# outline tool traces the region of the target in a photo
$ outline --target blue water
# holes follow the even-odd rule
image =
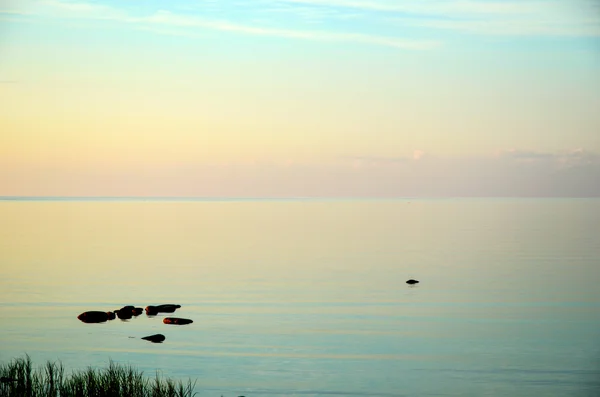
[[[36,364],[59,359],[69,369],[106,366],[110,360],[134,365],[153,377],[157,371],[168,377],[197,379],[198,396],[600,396],[600,199],[294,200],[76,200],[0,200],[0,363],[29,354]],[[175,303],[183,305],[176,315],[195,320],[190,326],[163,325],[161,316],[83,325],[75,317],[85,310],[113,310],[127,304],[140,305]],[[152,344],[138,338],[159,332],[168,337],[163,344]],[[411,277],[422,281],[415,287],[404,284]]]

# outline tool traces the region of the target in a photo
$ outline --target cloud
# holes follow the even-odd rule
[[[323,8],[353,9],[366,13],[378,13],[381,18],[398,22],[403,27],[416,27],[440,30],[453,30],[476,34],[503,35],[560,36],[600,37],[600,14],[597,3],[592,0],[581,0],[576,2],[552,1],[519,0],[495,1],[471,1],[467,0],[445,1],[413,1],[406,0],[388,1],[318,0],[282,0],[287,3],[307,5]]]
[[[4,8],[6,9],[0,9],[0,14],[11,15],[23,16],[32,15],[30,12],[27,12],[23,10],[14,10],[8,9]]]
[[[114,7],[91,3],[81,2],[70,2],[55,0],[40,0],[38,4],[41,6],[41,12],[54,17],[67,17],[71,18],[78,17],[83,18],[100,19],[120,21],[126,22],[131,20],[124,11]]]
[[[507,159],[524,164],[538,164],[543,163],[547,165],[553,165],[559,168],[564,168],[588,165],[600,164],[600,154],[578,148],[576,149],[568,150],[555,153],[513,149],[505,150],[499,153],[499,158]]]
[[[257,10],[258,15],[280,18],[281,17],[295,17],[305,22],[313,24],[318,23],[323,23],[332,20],[344,20],[356,18],[360,14],[346,12],[339,10],[326,7],[316,7],[309,5],[298,5],[285,3],[281,4],[271,4],[270,2],[266,1],[264,6],[259,7]]]
[[[509,0],[498,1],[446,0],[418,1],[410,0],[258,0],[238,3],[230,21],[217,17],[226,14],[227,6],[220,2],[205,1],[191,5],[164,4],[162,10],[149,3],[118,2],[119,7],[88,1],[46,0],[22,0],[0,8],[0,14],[57,18],[75,18],[111,21],[130,25],[162,34],[196,37],[204,31],[211,30],[253,36],[275,37],[287,39],[340,43],[353,43],[388,47],[404,50],[432,50],[442,45],[444,29],[475,35],[591,37],[600,37],[600,14],[593,0],[578,0],[580,12],[574,12],[575,5],[566,6],[564,1]],[[384,26],[393,33],[380,34],[373,30],[373,26]],[[290,16],[295,18],[292,25],[281,23],[290,20]],[[349,18],[361,21],[348,26]],[[316,30],[314,26],[328,26],[328,29]],[[440,39],[431,39],[433,33],[439,35]],[[340,26],[346,26],[342,32]]]
[[[438,46],[439,42],[432,40],[411,39],[391,36],[385,36],[355,32],[323,31],[265,27],[247,24],[176,13],[166,10],[157,10],[153,14],[145,16],[132,15],[128,10],[92,3],[55,0],[39,0],[36,7],[31,7],[31,14],[44,17],[63,18],[78,18],[100,20],[106,20],[145,27],[156,26],[167,27],[175,27],[184,29],[179,33],[183,35],[188,31],[193,38],[197,36],[196,29],[204,29],[236,33],[246,35],[263,36],[327,42],[349,42],[383,46],[407,50],[428,50]],[[162,29],[156,29],[156,33],[161,33]],[[19,9],[10,12],[20,12]],[[169,34],[174,34],[171,30]]]
[[[389,157],[364,155],[346,156],[339,157],[343,164],[349,164],[356,168],[361,167],[384,167],[398,165],[417,164],[421,163],[423,167],[437,168],[442,169],[451,163],[455,165],[461,164],[467,168],[471,167],[473,161],[481,165],[486,164],[491,167],[498,168],[514,165],[524,165],[541,166],[549,170],[589,165],[600,165],[600,154],[579,148],[554,152],[549,152],[511,148],[498,151],[492,156],[472,157],[464,157],[460,160],[432,155],[423,150],[414,149],[410,155]]]
[[[530,161],[547,160],[551,160],[555,159],[556,155],[552,153],[548,153],[525,150],[513,149],[503,150],[499,153],[501,157],[506,158],[513,159],[519,161]]]
[[[32,15],[31,8],[37,4],[36,0],[5,0],[0,3],[0,14],[9,14],[28,15]]]
[[[372,167],[391,166],[395,165],[404,164],[412,159],[409,157],[405,157],[401,156],[395,157],[373,156],[341,156],[342,163],[349,164],[354,168]]]
[[[322,41],[343,42],[351,42],[382,45],[396,48],[417,50],[422,49],[427,49],[435,47],[438,43],[434,41],[418,40],[408,40],[392,37],[379,36],[356,33],[338,33],[322,31],[309,31],[266,28],[233,23],[226,21],[206,20],[198,17],[175,14],[166,10],[161,10],[149,17],[139,18],[132,20],[138,23],[147,23],[185,27],[195,27],[253,35]]]
[[[53,195],[140,196],[253,197],[507,197],[600,197],[600,154],[580,149],[575,149],[555,153],[538,151],[507,150],[494,157],[490,156],[451,158],[426,155],[426,160],[417,161],[409,156],[386,157],[370,156],[349,156],[335,161],[311,160],[295,161],[284,157],[271,161],[258,157],[251,161],[222,161],[218,163],[184,162],[137,164],[133,167],[108,167],[104,164],[46,166],[42,164],[12,164],[0,158],[0,195]],[[563,158],[576,162],[577,166],[555,168],[551,162]],[[530,163],[516,163],[515,158],[538,159]]]
[[[417,149],[413,151],[413,157],[411,157],[415,160],[420,160],[425,154],[425,152]]]
[[[517,16],[529,16],[540,15],[547,16],[558,11],[565,10],[564,1],[556,0],[516,0],[494,1],[454,0],[437,0],[423,1],[405,0],[375,1],[333,0],[279,0],[275,3],[299,4],[333,8],[343,8],[366,11],[376,11],[388,13],[409,14],[424,16],[444,16],[450,18],[463,18],[479,16],[494,16],[498,17]],[[577,5],[585,10],[593,10],[598,8],[593,0],[580,0]]]
[[[395,156],[391,157],[381,156],[370,156],[366,155],[362,156],[342,156],[341,158],[343,162],[350,162],[355,168],[364,167],[374,167],[402,165],[421,160],[427,155],[425,151],[417,149],[415,149],[410,156]]]
[[[600,154],[595,153],[586,151],[580,148],[579,148],[561,154],[557,157],[557,161],[562,165],[566,167],[580,166],[591,165],[596,165],[600,164]]]
[[[421,27],[440,29],[454,30],[471,33],[494,35],[506,35],[551,36],[596,37],[600,36],[600,25],[592,18],[582,19],[583,20],[576,22],[568,22],[544,19],[536,20],[523,19],[503,20],[448,20],[434,19],[419,21],[405,19],[401,20],[403,23]]]

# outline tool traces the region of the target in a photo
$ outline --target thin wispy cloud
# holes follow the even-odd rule
[[[40,0],[30,7],[32,14],[41,17],[64,18],[75,18],[99,20],[107,20],[132,25],[174,27],[186,29],[194,36],[198,35],[197,29],[204,29],[248,35],[330,42],[348,42],[384,46],[408,50],[424,50],[434,48],[440,44],[436,41],[378,35],[353,31],[333,31],[309,29],[293,29],[259,26],[222,19],[213,19],[190,14],[177,13],[167,10],[157,10],[149,15],[141,16],[132,14],[129,10],[92,3],[59,1],[61,0]],[[178,33],[184,35],[185,31]],[[156,30],[159,34],[162,30]]]
[[[383,156],[370,156],[366,155],[360,156],[342,156],[340,159],[343,164],[349,165],[355,168],[366,167],[379,167],[383,166],[386,167],[398,165],[402,165],[412,160],[410,157],[406,156],[387,157]]]
[[[308,40],[340,42],[350,42],[381,45],[403,49],[420,50],[429,49],[438,45],[437,42],[429,40],[413,40],[356,33],[341,33],[313,30],[298,30],[267,28],[233,23],[226,21],[211,20],[195,17],[176,14],[162,10],[149,17],[142,18],[128,19],[127,22],[138,23],[147,23],[174,26],[203,28],[222,31],[261,36],[271,36],[283,38],[302,39]]]
[[[131,25],[160,34],[174,34],[182,36],[197,37],[202,29],[246,35],[324,42],[355,43],[388,47],[405,50],[427,50],[436,48],[446,41],[445,31],[453,31],[475,37],[484,35],[558,37],[600,37],[600,13],[595,2],[591,0],[580,0],[567,4],[563,1],[515,0],[500,1],[446,0],[417,1],[409,0],[265,0],[241,1],[234,4],[209,1],[159,5],[142,2],[108,2],[104,3],[60,0],[22,0],[0,8],[0,14],[60,19],[68,18],[90,19]]]
[[[553,22],[543,21],[460,21],[435,20],[423,21],[417,22],[404,20],[403,23],[408,23],[414,26],[448,30],[454,30],[477,34],[500,35],[556,36],[567,36],[579,37],[583,36],[592,37],[596,37],[600,36],[600,26],[593,21],[581,24],[558,24]]]
[[[309,4],[315,6],[345,8],[361,10],[391,12],[424,15],[445,15],[449,17],[462,17],[478,15],[499,15],[534,14],[547,7],[554,7],[564,3],[557,1],[538,1],[526,0],[516,1],[512,0],[502,1],[470,1],[458,0],[454,1],[442,0],[419,1],[407,0],[381,1],[326,0],[275,0],[282,3],[303,4]]]
[[[32,13],[21,10],[4,9],[0,8],[0,14],[11,15],[32,15]]]
[[[587,151],[581,148],[575,149],[556,152],[545,152],[530,150],[510,149],[498,152],[498,158],[511,160],[523,164],[542,164],[548,166],[555,166],[560,168],[569,167],[573,167],[589,165],[600,165],[600,154],[593,152]]]
[[[470,157],[470,161],[477,161],[488,164],[495,163],[499,166],[526,165],[542,166],[549,170],[589,165],[600,165],[600,154],[580,148],[551,152],[510,148],[497,151],[494,155],[490,156],[483,155]],[[340,157],[342,164],[355,167],[375,167],[404,166],[410,164],[416,164],[423,160],[440,165],[449,165],[458,161],[455,159],[437,155],[431,155],[424,150],[416,149],[410,154],[390,157],[366,155],[344,156]],[[465,158],[458,163],[469,159]]]
[[[271,18],[294,17],[304,22],[312,24],[323,24],[333,20],[341,21],[355,19],[361,16],[361,14],[356,12],[324,7],[315,7],[310,5],[282,4],[275,4],[275,5],[267,3],[264,7],[258,7],[256,11],[260,16]]]
[[[368,14],[374,19],[391,20],[404,27],[418,27],[439,30],[453,30],[475,34],[550,36],[600,36],[600,14],[597,3],[590,1],[565,2],[561,1],[532,1],[528,0],[510,1],[412,1],[404,0],[384,2],[379,1],[325,0],[281,0],[281,2],[293,4],[310,5],[319,8],[350,9]]]
[[[282,3],[308,5],[341,9],[350,9],[366,11],[379,11],[388,13],[395,13],[412,14],[422,16],[445,16],[451,18],[463,18],[481,16],[494,16],[498,17],[517,16],[546,16],[560,12],[568,10],[570,6],[581,8],[583,11],[597,9],[597,5],[591,0],[586,1],[580,0],[567,6],[564,1],[512,0],[501,1],[475,0],[441,0],[419,1],[408,0],[376,1],[330,0],[271,0],[276,4]]]

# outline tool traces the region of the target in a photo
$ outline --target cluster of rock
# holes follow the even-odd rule
[[[127,320],[140,315],[145,311],[147,316],[151,317],[159,314],[160,313],[174,313],[177,309],[181,308],[181,305],[171,304],[162,304],[164,305],[148,306],[144,309],[140,307],[130,306],[125,306],[120,309],[106,312],[100,311],[87,311],[80,314],[77,318],[84,323],[102,323],[108,321],[113,320],[117,317],[122,320]],[[194,323],[190,319],[174,317],[166,317],[162,320],[164,324],[183,325]],[[141,338],[155,343],[161,343],[166,339],[164,335],[160,334],[153,335]]]

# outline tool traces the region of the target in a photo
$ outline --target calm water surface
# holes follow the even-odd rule
[[[68,368],[105,367],[109,360],[133,365],[152,375],[158,370],[168,377],[197,379],[198,396],[516,396],[599,396],[600,384],[600,200],[535,199],[459,199],[453,200],[137,201],[0,201],[0,363],[28,353],[36,364],[59,359]],[[193,324],[180,327],[163,325],[161,316],[83,325],[75,316],[86,310],[113,310],[127,304],[139,306],[173,302],[183,305],[177,315],[195,320]],[[168,337],[164,344],[152,344],[137,338],[159,332]],[[409,277],[423,281],[414,288],[404,284]]]

